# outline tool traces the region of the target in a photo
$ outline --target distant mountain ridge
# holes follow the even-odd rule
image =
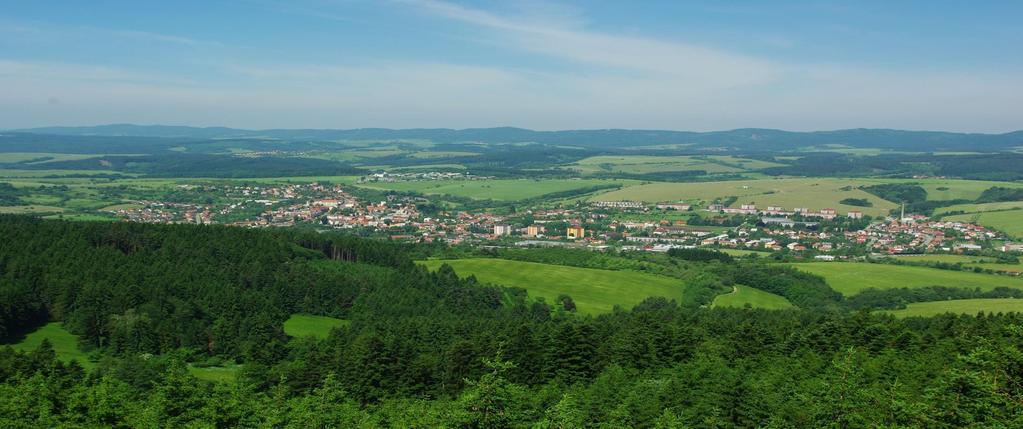
[[[599,148],[617,148],[662,145],[686,145],[694,149],[715,147],[744,150],[780,150],[829,145],[840,145],[858,148],[923,151],[955,150],[1001,151],[1023,146],[1023,131],[1000,134],[960,133],[932,131],[913,131],[886,129],[852,129],[828,131],[801,132],[751,128],[706,132],[619,129],[540,131],[511,127],[452,129],[443,128],[399,129],[373,128],[351,129],[278,129],[250,130],[221,127],[203,127],[152,125],[112,124],[108,125],[77,127],[49,127],[15,130],[8,132],[73,136],[107,136],[163,138],[210,139],[249,138],[264,139],[322,141],[343,140],[406,140],[421,139],[441,143],[481,142],[486,143],[516,143],[529,142]]]

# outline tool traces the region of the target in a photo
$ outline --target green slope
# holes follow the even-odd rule
[[[772,309],[781,309],[794,308],[794,306],[784,297],[747,286],[735,286],[735,290],[731,293],[719,295],[713,300],[713,307],[743,307],[747,304],[755,308]]]
[[[525,288],[531,296],[542,297],[550,304],[561,294],[568,294],[576,304],[579,312],[593,314],[610,312],[616,304],[629,309],[650,296],[660,296],[681,301],[684,286],[681,280],[664,276],[628,271],[616,271],[573,267],[496,259],[476,258],[455,260],[432,260],[419,262],[433,271],[445,263],[451,265],[460,276],[474,275],[482,282]]]
[[[831,262],[827,263],[807,263],[793,264],[796,268],[822,276],[833,289],[847,296],[856,294],[868,288],[886,289],[937,286],[975,288],[990,290],[1000,286],[1016,288],[1023,288],[1023,278],[955,271],[924,267],[850,262]]]

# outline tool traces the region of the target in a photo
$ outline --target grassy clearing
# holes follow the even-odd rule
[[[187,368],[188,372],[196,378],[217,383],[229,383],[236,380],[238,371],[241,369],[241,365],[235,364],[229,364],[229,365],[209,367],[198,367],[190,365]]]
[[[323,316],[296,314],[290,317],[284,324],[283,329],[286,334],[293,337],[305,337],[310,336],[321,339],[326,338],[332,329],[347,326],[350,322],[345,320]]]
[[[791,209],[802,207],[811,209],[834,208],[840,213],[857,210],[869,215],[883,215],[897,205],[856,188],[856,186],[870,183],[861,180],[824,178],[775,179],[682,183],[659,182],[633,186],[595,196],[593,200],[611,201],[616,200],[630,200],[651,202],[664,201],[695,200],[711,201],[732,196],[739,197],[736,204],[753,203],[762,207],[776,205]],[[856,207],[838,203],[845,198],[862,198],[871,202],[874,207]]]
[[[1023,209],[1010,210],[959,215],[947,216],[942,219],[947,220],[966,222],[973,222],[1005,233],[1015,238],[1023,238]]]
[[[684,285],[680,280],[664,276],[628,271],[616,271],[573,267],[496,259],[476,258],[453,260],[432,260],[419,262],[433,271],[445,263],[451,265],[460,276],[474,275],[482,282],[525,288],[532,297],[541,297],[552,304],[560,294],[569,295],[576,304],[580,313],[594,314],[611,312],[616,304],[628,309],[650,296],[660,296],[681,301]]]
[[[981,312],[992,313],[1023,312],[1023,299],[1002,298],[994,299],[973,299],[925,302],[907,304],[907,309],[897,310],[888,310],[883,312],[899,317],[925,317],[948,313],[965,314],[975,315]]]
[[[493,180],[449,180],[358,184],[358,186],[375,189],[419,192],[426,194],[445,194],[478,199],[489,199],[513,201],[540,196],[545,194],[606,184],[632,184],[636,181],[619,180],[589,179],[528,180],[524,179],[513,180],[495,179]]]
[[[68,362],[76,359],[80,365],[88,370],[92,368],[96,365],[87,359],[87,355],[79,348],[78,337],[65,330],[61,322],[51,322],[29,334],[20,342],[11,346],[15,349],[28,352],[37,349],[45,338],[51,343],[51,344],[57,356],[61,361]]]
[[[735,286],[734,292],[726,294],[718,295],[714,300],[712,305],[715,307],[744,307],[748,304],[755,308],[772,309],[783,309],[794,308],[794,306],[784,297],[754,288],[745,286]]]
[[[931,286],[978,288],[982,290],[990,290],[1000,286],[1015,288],[1023,288],[1023,278],[947,270],[924,267],[848,262],[830,262],[828,263],[801,263],[792,265],[801,270],[822,276],[833,289],[847,296],[854,295],[868,288],[886,289],[899,288],[913,288]]]
[[[47,219],[59,219],[73,221],[87,221],[110,222],[120,221],[120,219],[112,216],[100,214],[86,213],[72,213],[70,214],[56,214],[44,216]]]

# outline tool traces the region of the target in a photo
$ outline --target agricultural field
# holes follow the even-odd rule
[[[611,312],[616,304],[626,308],[631,308],[648,297],[659,296],[681,301],[684,287],[682,281],[670,277],[630,271],[615,271],[486,258],[419,261],[430,270],[434,270],[447,263],[461,276],[473,275],[482,282],[526,289],[531,297],[540,297],[553,304],[559,295],[566,294],[572,298],[580,313],[595,314]]]
[[[989,269],[994,271],[1015,272],[1023,272],[1023,262],[1014,263],[999,263],[993,258],[977,256],[963,255],[939,254],[931,254],[927,255],[895,256],[889,258],[911,262],[940,262],[952,264],[960,263],[965,267],[974,268]]]
[[[378,183],[363,183],[356,186],[374,189],[404,191],[413,191],[425,194],[446,194],[477,199],[488,199],[512,201],[536,197],[551,193],[608,184],[622,184],[627,185],[637,182],[628,180],[594,179],[566,179],[544,180],[510,179],[493,179],[489,180],[448,180]]]
[[[25,206],[0,206],[0,214],[44,214],[65,212],[65,209],[61,207],[40,205],[29,205]]]
[[[87,354],[80,349],[78,342],[78,337],[65,330],[61,322],[51,322],[33,332],[28,334],[22,341],[12,345],[14,349],[27,352],[37,349],[44,339],[48,340],[52,346],[56,354],[58,359],[68,362],[76,359],[83,368],[90,369],[96,365],[87,358]]]
[[[856,188],[869,182],[855,179],[811,178],[790,178],[786,179],[775,179],[705,182],[679,183],[658,182],[633,186],[595,196],[590,200],[605,201],[628,200],[651,202],[666,201],[703,201],[708,202],[733,196],[739,198],[735,204],[753,203],[761,207],[776,205],[789,209],[800,207],[818,210],[824,208],[833,208],[843,214],[851,210],[859,210],[868,215],[878,216],[886,214],[898,205]],[[871,207],[860,207],[841,204],[838,202],[847,198],[865,199],[874,205]]]
[[[9,152],[5,153],[0,153],[0,163],[19,163],[27,161],[37,160],[28,164],[40,164],[50,162],[79,160],[99,157],[104,155],[92,154],[77,154],[55,153],[22,153]]]
[[[959,263],[965,264],[978,263],[987,263],[995,261],[995,258],[979,256],[952,254],[924,254],[922,255],[897,255],[887,257],[890,259],[908,262],[934,262],[954,264]]]
[[[285,322],[283,327],[285,334],[294,337],[305,337],[309,336],[320,339],[326,338],[332,329],[347,326],[350,322],[345,320],[323,316],[296,314],[291,316]]]
[[[1023,288],[1023,278],[913,266],[847,262],[829,262],[825,263],[802,263],[792,264],[798,269],[824,277],[831,288],[847,296],[854,295],[868,288],[886,289],[937,286],[976,288],[983,290],[990,290],[1000,286],[1015,288]]]
[[[995,229],[1015,238],[1023,238],[1023,209],[1013,209],[1015,210],[996,211],[977,213],[971,213],[944,217],[943,220],[948,220],[966,222],[973,222],[989,228]]]
[[[708,173],[727,173],[745,171],[741,168],[729,165],[704,157],[678,156],[628,156],[596,156],[583,159],[567,166],[580,172],[589,174],[598,173],[617,173],[640,174],[675,171],[704,171]],[[764,162],[762,161],[745,160],[752,162]],[[735,157],[736,162],[741,160]]]
[[[983,203],[975,204],[962,204],[939,208],[935,210],[935,215],[941,215],[954,212],[974,213],[1019,209],[1023,209],[1023,201],[1010,201],[1006,202]]]
[[[1005,298],[998,298],[994,299],[972,299],[910,303],[905,309],[897,310],[887,310],[882,312],[899,317],[926,317],[948,313],[975,315],[982,312],[989,313],[1023,312],[1023,299]]]
[[[422,151],[408,154],[410,158],[425,159],[449,158],[458,157],[478,156],[482,154],[477,152],[457,151]]]
[[[713,301],[713,307],[744,307],[748,304],[752,307],[772,310],[794,308],[794,306],[784,297],[747,286],[734,286],[733,292],[725,294],[719,295]]]

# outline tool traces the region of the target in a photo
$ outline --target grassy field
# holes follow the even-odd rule
[[[958,263],[966,264],[982,262],[991,262],[995,260],[994,258],[978,256],[951,254],[926,254],[924,255],[913,255],[891,256],[887,258],[909,262],[940,262],[953,264]]]
[[[632,184],[636,181],[620,180],[588,179],[523,180],[510,180],[494,179],[492,180],[450,180],[360,184],[357,186],[376,189],[420,192],[426,194],[446,194],[477,199],[518,200],[535,197],[546,194],[606,184]]]
[[[1011,201],[1007,202],[984,203],[978,204],[964,204],[956,205],[935,209],[935,214],[940,215],[952,212],[974,213],[996,211],[1016,209],[1023,209],[1023,201]]]
[[[755,308],[772,309],[781,309],[794,308],[794,306],[784,297],[750,287],[744,286],[735,286],[735,290],[731,293],[719,295],[713,300],[713,307],[743,307],[747,304]]]
[[[924,267],[848,262],[830,262],[828,263],[801,263],[792,265],[804,271],[822,276],[832,288],[846,296],[854,295],[868,288],[886,289],[937,286],[976,288],[983,290],[990,290],[1000,286],[1016,288],[1023,288],[1023,278],[955,271]]]
[[[924,317],[947,313],[968,314],[973,315],[981,312],[992,313],[1023,312],[1023,299],[1003,298],[995,299],[973,299],[923,302],[907,304],[907,309],[883,311],[898,317]]]
[[[1001,263],[997,263],[994,258],[964,255],[938,254],[932,255],[921,255],[890,257],[894,259],[910,262],[941,262],[954,264],[961,263],[964,267],[988,269],[996,271],[1015,272],[1023,272],[1023,262],[1013,264]]]
[[[236,379],[238,371],[241,369],[241,365],[235,364],[229,364],[229,365],[209,367],[197,367],[189,365],[187,368],[189,373],[195,377],[203,380],[220,383],[227,383],[232,382]]]
[[[349,321],[323,316],[296,314],[290,317],[284,324],[283,329],[286,334],[293,337],[302,337],[311,336],[317,338],[326,338],[332,329],[348,325]]]
[[[967,214],[948,216],[944,217],[943,220],[948,220],[964,222],[973,222],[1002,232],[1014,238],[1023,238],[1023,209],[1009,210]]]
[[[476,152],[458,151],[422,151],[409,154],[409,157],[420,159],[431,159],[446,158],[459,157],[478,156],[482,154]]]
[[[58,213],[65,211],[65,209],[61,207],[40,205],[30,205],[26,206],[6,206],[0,207],[0,214],[35,214]]]
[[[680,280],[664,276],[628,271],[614,271],[495,259],[432,260],[419,262],[433,271],[445,263],[451,265],[460,276],[474,275],[482,282],[525,288],[532,297],[542,297],[549,303],[553,303],[560,294],[567,294],[572,298],[581,313],[594,314],[611,312],[616,304],[629,309],[648,297],[657,296],[681,300],[684,286]]]
[[[745,171],[740,168],[700,157],[682,156],[596,156],[583,159],[567,166],[582,173],[596,173],[607,172],[637,174],[674,171],[693,171],[702,170],[708,173],[723,173]]]
[[[49,340],[59,360],[67,362],[73,360],[77,360],[80,365],[88,370],[92,368],[96,365],[87,359],[86,354],[79,348],[78,337],[65,330],[61,322],[51,322],[29,334],[19,343],[12,345],[13,349],[24,351],[31,351],[37,349],[44,339]]]
[[[29,164],[40,164],[49,162],[68,161],[94,158],[104,156],[97,154],[76,154],[54,153],[20,153],[9,152],[5,153],[0,153],[0,163],[15,163],[44,158],[51,158],[46,160],[32,162]]]
[[[859,210],[868,215],[884,215],[897,204],[881,199],[855,187],[869,182],[850,179],[813,178],[788,179],[772,179],[710,182],[676,183],[659,182],[633,186],[595,196],[592,200],[610,201],[619,200],[630,200],[651,202],[664,201],[693,200],[711,201],[732,196],[738,197],[736,204],[754,203],[761,207],[776,205],[789,209],[800,207],[812,209],[833,208],[842,214],[852,210]],[[838,203],[845,198],[862,198],[871,202],[874,207],[856,207]]]

